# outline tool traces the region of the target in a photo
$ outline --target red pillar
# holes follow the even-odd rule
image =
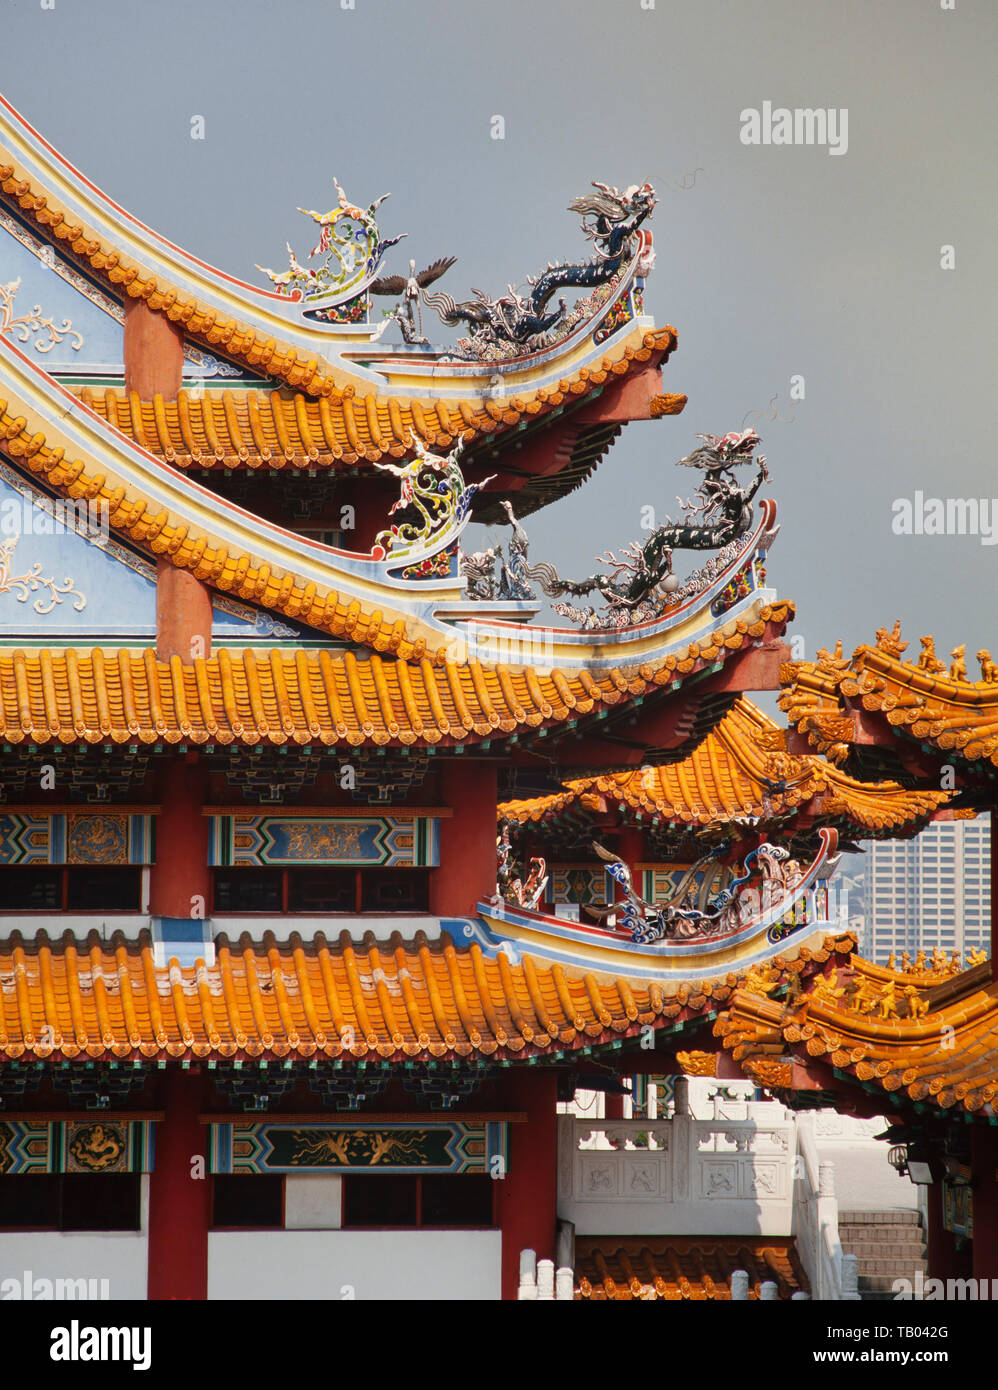
[[[974,1183],[973,1196],[973,1237],[972,1241],[973,1273],[974,1278],[998,1278],[998,1183],[995,1178],[998,1165],[998,1128],[975,1125],[971,1132],[971,1166]]]
[[[161,773],[160,788],[161,808],[156,827],[156,861],[150,871],[150,912],[155,916],[178,918],[204,917],[208,914],[210,872],[208,865],[209,820],[202,813],[206,788],[205,771],[194,753],[190,761],[180,758],[166,764]]]
[[[183,665],[191,665],[196,657],[210,657],[213,614],[211,592],[191,572],[177,568],[167,559],[160,559],[157,564],[156,594],[157,658],[165,663],[177,655]]]
[[[182,387],[184,334],[165,314],[152,311],[143,300],[125,300],[124,349],[125,391],[133,392],[143,401],[151,400],[157,394],[168,400],[176,400]],[[176,654],[186,666],[196,657],[210,655],[212,616],[210,591],[189,572],[177,568],[165,559],[159,559],[157,567],[157,657],[164,662]]]
[[[202,1092],[202,1076],[183,1071],[176,1064],[170,1066],[163,1077],[162,1100],[166,1118],[156,1125],[154,1167],[150,1181],[148,1298],[153,1299],[205,1299],[207,1295],[207,1251],[210,1216],[210,1179],[206,1170],[207,1127],[199,1123]]]
[[[955,1235],[943,1227],[943,1184],[939,1182],[927,1187],[927,1277],[944,1279],[969,1276],[969,1250],[957,1251]]]
[[[624,1096],[621,1094],[611,1093],[607,1092],[604,1097],[604,1114],[606,1119],[611,1120],[619,1120],[624,1118]]]
[[[510,1124],[509,1168],[505,1178],[499,1182],[497,1197],[498,1217],[502,1235],[502,1299],[516,1300],[519,1281],[519,1262],[522,1249],[533,1249],[539,1259],[553,1259],[555,1254],[557,1210],[557,1077],[552,1073],[529,1071],[521,1065],[509,1090],[510,1108],[528,1113],[526,1123]]]
[[[167,399],[176,399],[182,386],[184,336],[182,328],[172,323],[165,314],[150,310],[144,300],[125,298],[124,340],[125,391],[136,393],[141,400],[149,401],[158,393]]]
[[[496,887],[496,826],[497,778],[495,765],[458,757],[449,757],[443,763],[441,785],[443,803],[452,810],[453,815],[440,821],[440,865],[431,872],[430,911],[436,916],[474,916],[478,900],[494,895]]]

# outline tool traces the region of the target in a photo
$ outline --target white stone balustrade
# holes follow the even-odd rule
[[[698,1119],[682,1112],[667,1120],[580,1120],[568,1114],[559,1118],[559,1218],[574,1222],[578,1234],[770,1235],[787,1237],[791,1231],[795,1121],[782,1107],[770,1102],[737,1102],[740,1118]]]

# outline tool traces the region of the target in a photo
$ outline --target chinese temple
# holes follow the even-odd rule
[[[997,673],[985,651],[977,685],[960,662],[904,664],[896,634],[854,654],[792,664],[784,636],[795,609],[769,583],[778,512],[753,430],[707,437],[682,459],[696,499],[577,579],[532,554],[524,520],[584,484],[631,421],[675,447],[685,395],[664,389],[678,335],[647,314],[655,189],[598,184],[571,203],[564,256],[504,295],[455,298],[461,259],[408,259],[380,198],[303,213],[305,244],[253,285],[200,262],[115,205],[0,100],[0,1219],[5,1265],[54,1281],[87,1277],[125,1298],[517,1298],[525,1250],[572,1271],[574,1297],[731,1297],[736,1274],[757,1298],[821,1292],[821,1279],[794,1246],[793,1110],[818,1104],[895,1119],[896,1147],[939,1166],[930,1256],[945,1271],[995,1260],[993,993],[991,965],[865,963],[828,900],[838,850],[857,838],[894,837],[994,804]],[[778,1098],[712,1125],[676,1099],[675,1114],[593,1149],[570,1105],[577,1090],[613,1091],[640,1074],[742,1079]],[[946,1225],[943,1198],[979,1175],[971,1237]],[[791,727],[782,729],[747,697],[776,690]],[[464,549],[475,523],[504,528],[504,544]]]

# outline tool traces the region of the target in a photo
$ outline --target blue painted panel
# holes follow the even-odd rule
[[[5,464],[0,464],[0,637],[36,635],[47,637],[147,637],[155,635],[155,586],[152,566],[129,552],[109,536],[105,516],[102,534],[100,516],[40,495]]]
[[[47,370],[83,372],[96,367],[121,364],[123,360],[123,327],[120,306],[86,279],[56,251],[42,243],[7,212],[0,209],[0,284],[7,286],[19,278],[21,282],[14,295],[11,311],[15,320],[31,315],[37,305],[41,319],[52,320],[54,331],[26,324],[24,331],[12,326],[7,335],[34,361]],[[63,329],[64,320],[70,320],[71,328]]]

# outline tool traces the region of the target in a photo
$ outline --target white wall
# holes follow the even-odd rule
[[[147,1296],[148,1258],[148,1238],[144,1232],[91,1232],[71,1233],[30,1232],[6,1232],[0,1235],[0,1288],[5,1279],[16,1279],[22,1286],[40,1279],[96,1279],[99,1297],[99,1280],[109,1280],[108,1294],[111,1300],[144,1300]]]
[[[285,1228],[292,1230],[318,1230],[339,1229],[341,1225],[342,1205],[342,1176],[338,1174],[290,1174],[285,1177]]]
[[[208,1239],[208,1299],[287,1300],[355,1299],[360,1300],[499,1300],[501,1285],[501,1232],[497,1230],[455,1231],[394,1230],[390,1231],[308,1231],[212,1232]]]

